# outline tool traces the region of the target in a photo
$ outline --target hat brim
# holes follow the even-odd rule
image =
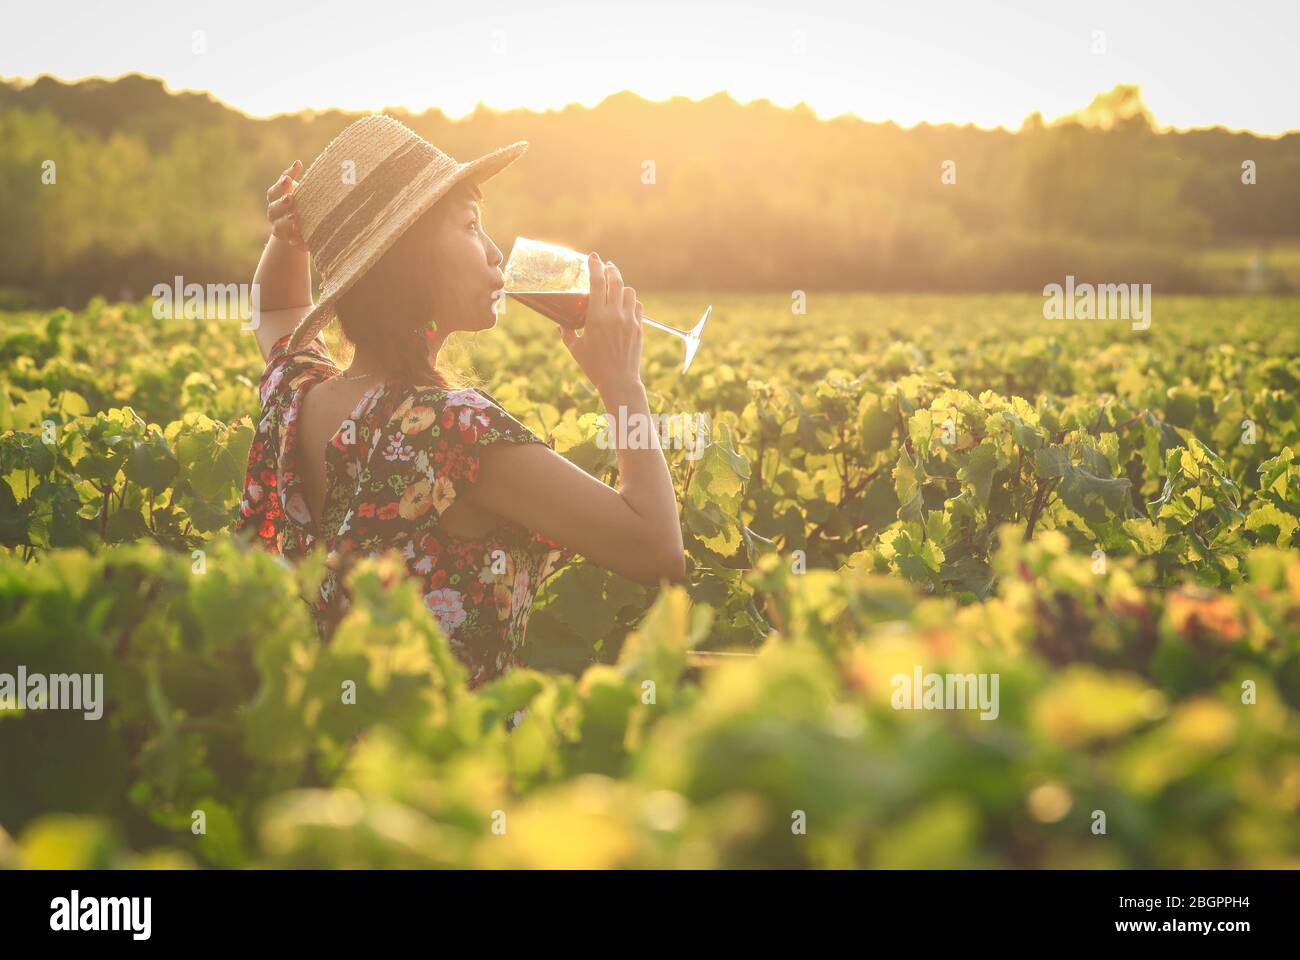
[[[300,322],[291,336],[287,349],[290,353],[303,349],[334,315],[334,307],[340,297],[347,292],[414,222],[461,182],[481,184],[498,174],[525,153],[529,145],[528,141],[517,141],[456,167],[450,174],[435,181],[411,198],[398,214],[382,223],[365,248],[340,270],[324,290],[315,306]]]

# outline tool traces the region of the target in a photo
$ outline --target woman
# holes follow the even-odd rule
[[[349,603],[341,581],[350,560],[391,548],[400,551],[426,602],[477,686],[519,662],[530,606],[541,581],[575,554],[648,586],[684,577],[683,545],[671,475],[656,437],[648,449],[617,449],[620,489],[603,484],[555,453],[485,392],[466,387],[438,363],[439,351],[451,333],[493,328],[503,285],[501,252],[483,228],[480,185],[524,154],[524,140],[462,165],[389,116],[368,116],[345,128],[301,177],[297,160],[267,192],[272,232],[253,278],[261,306],[255,332],[266,363],[259,390],[262,407],[236,526],[286,558],[299,558],[321,540],[331,568],[311,609],[326,642]],[[562,340],[610,411],[649,417],[646,393],[640,379],[641,305],[614,265],[590,254],[591,304],[583,334],[561,329]],[[354,354],[345,370],[335,363],[318,331],[335,315]],[[321,276],[321,301],[312,303],[308,252]]]

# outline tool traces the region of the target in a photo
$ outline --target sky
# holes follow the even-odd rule
[[[319,0],[298,4],[263,2],[103,2],[47,0],[29,4],[7,3],[0,35],[0,77],[31,79],[46,72],[67,80],[136,72],[162,77],[172,89],[202,90],[256,117],[314,107],[375,110],[398,105],[418,112],[432,105],[457,118],[481,102],[492,108],[559,109],[571,102],[592,106],[624,88],[656,101],[679,95],[699,99],[724,89],[742,103],[763,97],[782,107],[804,102],[824,119],[850,112],[870,121],[961,123],[1014,129],[1035,110],[1050,120],[1086,106],[1095,95],[1121,83],[1137,83],[1158,124],[1181,129],[1219,125],[1271,135],[1300,128],[1300,0],[1134,0],[1067,3],[1060,0],[892,0],[684,2],[677,0],[460,0]]]

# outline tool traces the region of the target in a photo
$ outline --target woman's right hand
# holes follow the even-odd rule
[[[298,184],[294,177],[301,174],[302,166],[301,161],[295,160],[282,174],[278,180],[267,190],[267,206],[266,215],[272,226],[272,234],[296,247],[305,246],[299,227],[297,215],[293,207],[294,193]]]
[[[590,295],[584,326],[580,332],[563,327],[557,327],[565,345],[599,393],[639,384],[642,349],[642,307],[633,287],[625,285],[620,272],[613,262],[604,262],[593,252],[589,257]]]

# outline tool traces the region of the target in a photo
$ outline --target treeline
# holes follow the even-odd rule
[[[1300,229],[1300,133],[1272,139],[1228,131],[1158,132],[1135,87],[1120,86],[1071,117],[1049,124],[1034,114],[1016,132],[927,124],[908,129],[846,117],[822,122],[805,106],[786,109],[761,101],[742,106],[726,95],[654,103],[625,91],[590,109],[576,105],[546,113],[481,110],[456,122],[434,109],[418,115],[389,110],[434,143],[463,161],[520,138],[532,142],[527,157],[489,185],[485,224],[506,252],[516,234],[540,237],[613,256],[640,288],[954,290],[1038,289],[1067,275],[1099,282],[1149,282],[1162,291],[1230,290],[1238,277],[1203,270],[1203,252],[1216,247],[1267,249],[1295,244]],[[78,306],[93,294],[136,299],[178,274],[196,283],[248,280],[266,233],[263,191],[294,157],[309,162],[356,115],[332,110],[252,119],[200,93],[171,93],[156,79],[133,75],[115,80],[0,82],[0,300]],[[1280,275],[1265,278],[1270,289],[1287,290],[1291,281]]]

